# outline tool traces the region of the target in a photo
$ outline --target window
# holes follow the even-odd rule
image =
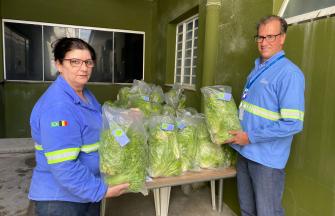
[[[94,67],[90,82],[129,83],[136,79],[143,79],[144,61],[144,32],[126,31],[107,29],[62,25],[45,23],[18,21],[13,20],[3,20],[4,32],[4,53],[5,79],[19,81],[52,81],[56,79],[58,73],[54,65],[52,49],[51,44],[56,40],[62,37],[77,37],[86,41],[95,49],[97,56],[96,66]]]
[[[175,75],[174,82],[186,86],[190,86],[194,87],[196,83],[197,63],[197,55],[198,33],[198,16],[195,16],[182,22],[177,25],[176,34],[176,43],[175,66]]]
[[[279,13],[279,16],[281,16],[285,18],[289,24],[294,23],[300,22],[313,19],[331,15],[335,13],[335,0],[324,0],[320,1],[316,0],[285,0],[283,3]]]

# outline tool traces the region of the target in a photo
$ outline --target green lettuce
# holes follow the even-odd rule
[[[130,184],[129,191],[134,192],[138,192],[143,188],[146,178],[146,170],[148,162],[148,158],[147,135],[143,127],[143,123],[138,115],[144,115],[139,112],[134,114],[134,111],[113,108],[106,104],[103,107],[103,118],[104,128],[101,134],[99,147],[100,161],[100,169],[104,176],[105,182],[109,185],[115,185],[128,182]],[[129,141],[126,145],[122,146],[120,144],[113,133],[116,130],[121,130],[128,137]]]
[[[220,144],[233,137],[227,131],[234,130],[241,130],[240,122],[239,122],[237,110],[236,105],[231,95],[230,99],[231,100],[222,100],[224,94],[229,95],[231,91],[231,88],[227,86],[211,86],[207,87],[203,87],[201,90],[204,96],[204,112],[206,119],[207,126],[211,136],[212,141],[216,144]]]
[[[149,163],[148,172],[151,177],[174,176],[181,174],[181,167],[180,154],[177,139],[176,133],[176,129],[174,126],[174,118],[167,116],[151,116],[149,123],[149,136],[148,140],[149,146]],[[167,128],[172,127],[171,130],[167,130]]]

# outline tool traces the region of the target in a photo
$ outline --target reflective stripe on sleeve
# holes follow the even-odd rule
[[[268,119],[274,121],[276,121],[280,119],[281,118],[279,113],[271,111],[255,105],[249,103],[245,101],[241,101],[240,107],[241,107],[246,111],[257,116],[264,117],[262,118]]]
[[[282,118],[299,119],[297,120],[303,121],[304,117],[304,112],[300,111],[301,110],[289,109],[282,109],[280,110]]]
[[[86,153],[90,153],[98,150],[99,144],[99,142],[96,143],[87,145],[85,145],[81,146],[81,151]],[[42,145],[40,145],[36,143],[35,144],[35,150],[41,150],[39,151],[43,150],[43,149]]]
[[[68,149],[64,149],[50,152],[45,153],[46,159],[47,157],[48,164],[53,164],[76,159],[80,151],[80,148],[66,148]]]
[[[36,143],[35,142],[34,148],[35,146],[35,150],[43,150],[42,145],[40,145]]]
[[[81,151],[86,153],[90,153],[98,150],[99,145],[98,141],[97,143],[86,145],[82,145],[81,147]]]

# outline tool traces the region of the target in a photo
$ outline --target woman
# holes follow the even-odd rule
[[[56,42],[53,50],[56,67],[60,75],[57,78],[55,82],[51,85],[34,106],[30,120],[32,137],[35,142],[37,164],[34,170],[28,198],[36,202],[36,215],[41,216],[64,216],[99,215],[100,201],[105,197],[112,197],[121,195],[128,188],[129,184],[123,184],[112,187],[108,187],[103,181],[99,172],[99,156],[97,151],[100,131],[102,125],[101,106],[90,91],[85,87],[90,77],[96,58],[94,49],[83,40],[76,38],[62,38]]]

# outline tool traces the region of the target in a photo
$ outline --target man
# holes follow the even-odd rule
[[[277,16],[269,16],[261,19],[257,27],[257,35],[255,36],[260,56],[255,62],[255,67],[249,75],[243,92],[242,99],[239,109],[239,117],[244,131],[231,131],[233,138],[224,143],[235,143],[230,145],[238,152],[237,171],[238,194],[242,216],[280,216],[285,214],[281,204],[284,187],[285,174],[284,169],[288,159],[293,135],[301,131],[303,127],[304,105],[304,76],[300,69],[285,57],[285,53],[282,49],[285,41],[286,36],[287,24],[285,20]]]

